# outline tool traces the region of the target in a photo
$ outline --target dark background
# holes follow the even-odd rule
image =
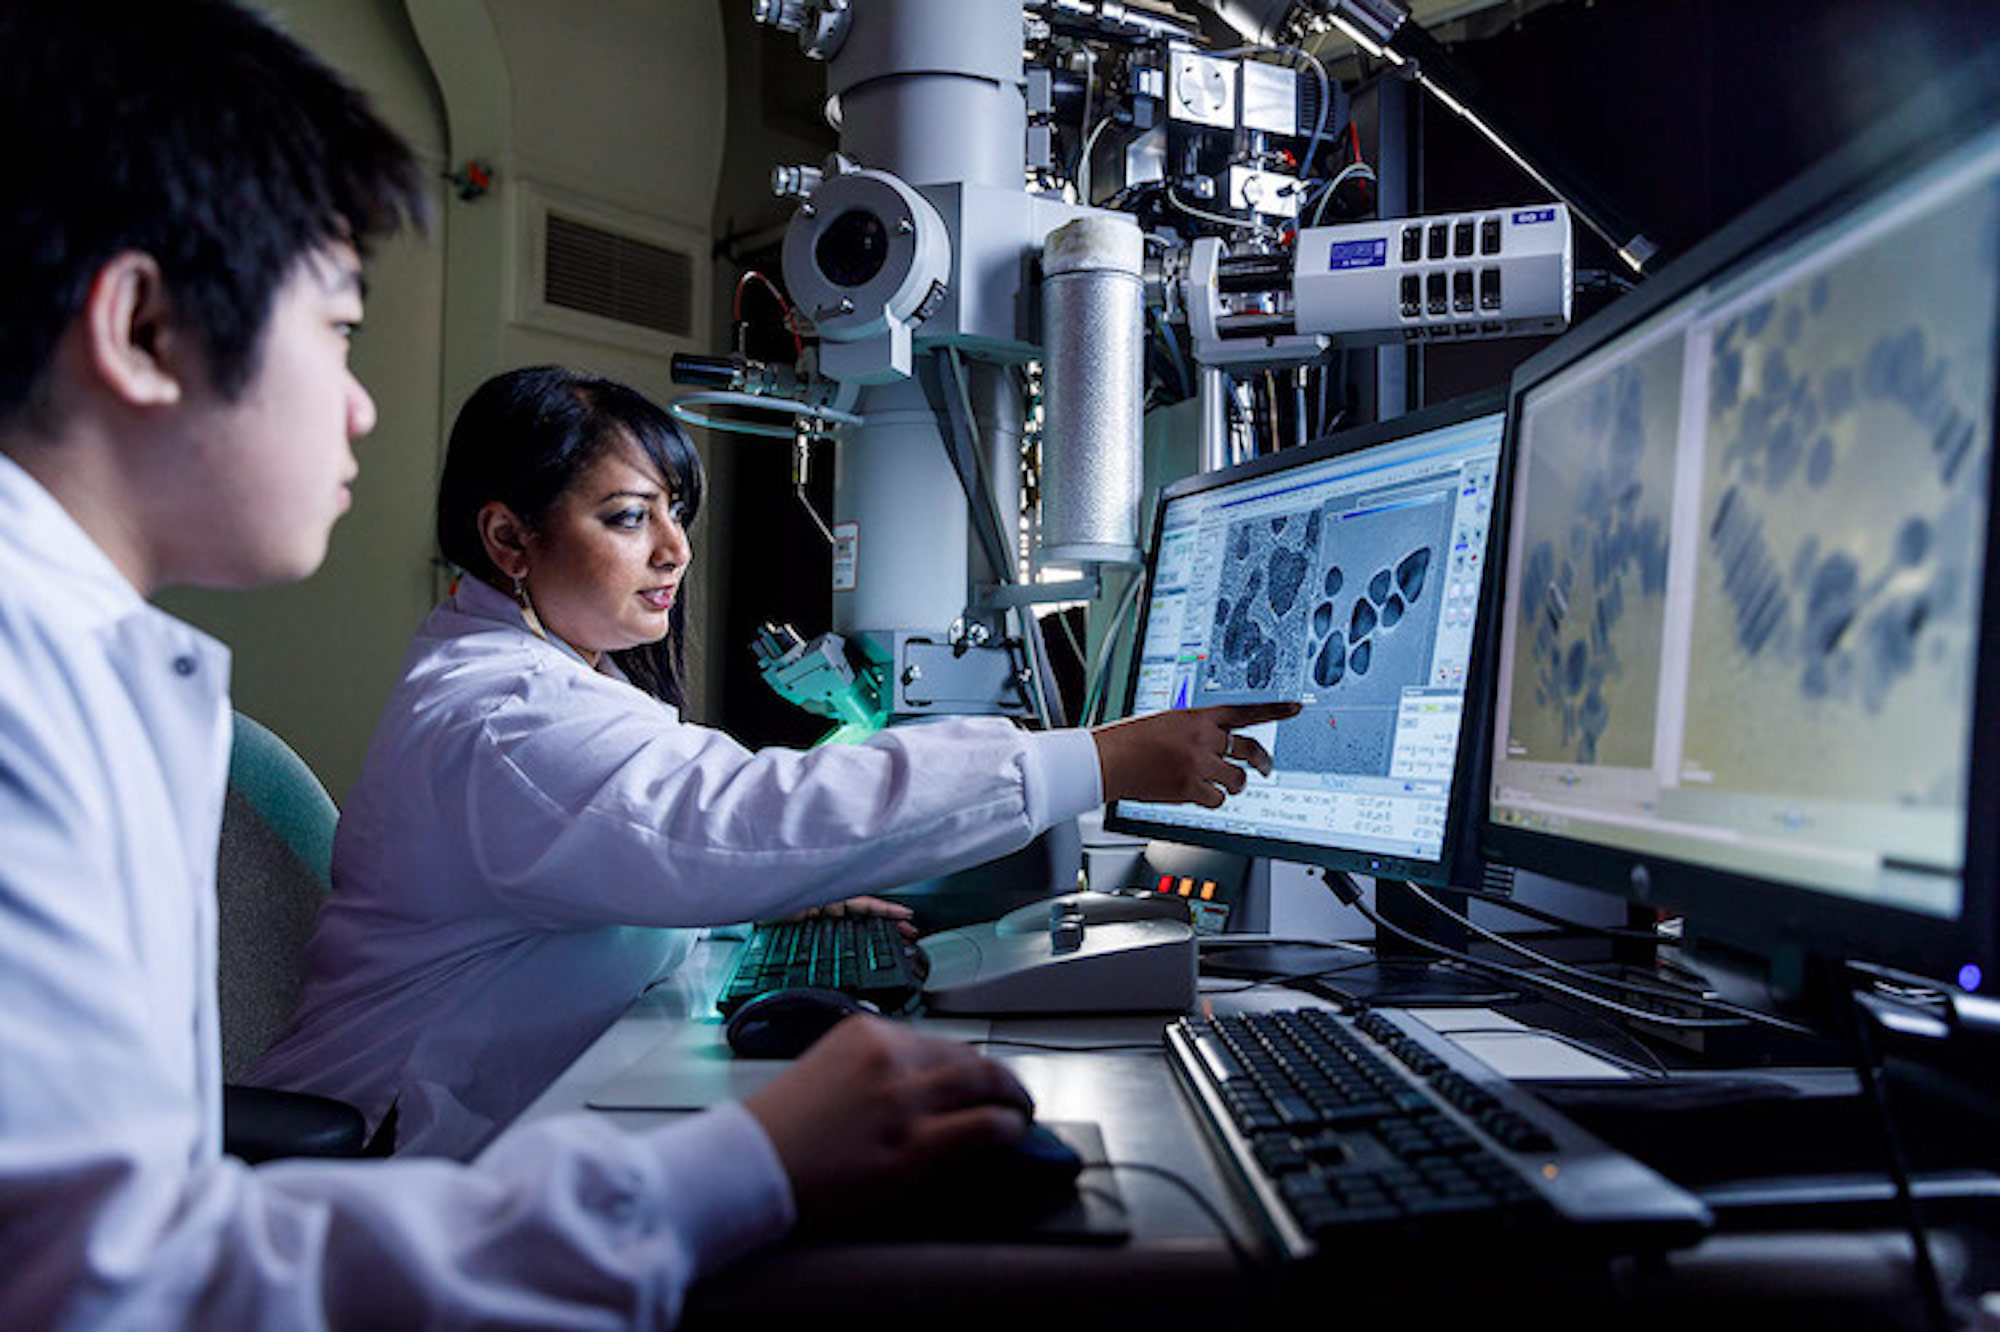
[[[2000,36],[2000,2],[1979,0],[1572,0],[1534,12],[1509,29],[1453,47],[1453,55],[1512,122],[1562,156],[1566,166],[1662,246],[1669,261],[1901,104],[1926,81],[1941,78]],[[1417,212],[1478,208],[1542,197],[1538,188],[1448,110],[1421,97]],[[1517,339],[1510,342],[1437,346],[1424,353],[1422,401],[1433,402],[1496,384],[1547,339]],[[1577,268],[1625,272],[1605,244],[1581,225],[1577,231]],[[1602,296],[1579,303],[1579,318],[1604,302]]]

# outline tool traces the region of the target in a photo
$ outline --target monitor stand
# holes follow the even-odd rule
[[[1475,973],[1457,971],[1416,954],[1407,958],[1383,959],[1325,978],[1329,987],[1369,1007],[1485,1007],[1519,1000],[1521,992]]]
[[[1445,1006],[1480,1007],[1520,1000],[1522,992],[1504,982],[1439,961],[1436,956],[1388,931],[1378,931],[1371,957],[1344,960],[1341,954],[1324,948],[1282,943],[1243,946],[1203,960],[1204,971],[1214,976],[1285,977],[1313,984],[1329,997],[1346,998],[1365,1005],[1392,1007]],[[1375,879],[1376,913],[1401,928],[1457,952],[1465,952],[1471,937],[1468,932],[1417,900],[1402,880]],[[1431,893],[1453,911],[1465,911],[1465,896],[1445,890]]]
[[[1458,967],[1392,932],[1377,929],[1374,962],[1331,979],[1338,989],[1369,1005],[1385,1007],[1448,1006],[1478,1007],[1515,1001],[1523,997],[1517,988],[1477,971]],[[1463,926],[1419,901],[1404,880],[1374,879],[1375,910],[1380,917],[1406,931],[1455,952],[1467,952],[1473,937]],[[1453,912],[1463,914],[1470,906],[1464,894],[1435,889],[1429,894]]]

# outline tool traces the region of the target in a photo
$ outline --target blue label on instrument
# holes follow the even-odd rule
[[[1556,209],[1551,207],[1537,209],[1516,211],[1512,216],[1513,224],[1519,226],[1553,221],[1556,217]]]
[[[1385,238],[1336,242],[1329,247],[1328,269],[1332,271],[1383,266],[1386,262],[1387,242]]]

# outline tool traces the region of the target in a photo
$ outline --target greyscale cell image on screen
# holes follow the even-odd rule
[[[1306,579],[1317,558],[1321,517],[1317,506],[1285,514],[1240,520],[1230,526],[1225,537],[1222,568],[1202,683],[1204,703],[1290,697],[1302,673],[1305,647],[1304,619],[1311,604]]]
[[[1250,518],[1231,524],[1225,536],[1215,609],[1202,681],[1202,703],[1304,697],[1307,709],[1278,728],[1273,759],[1285,770],[1387,776],[1403,689],[1425,685],[1437,630],[1438,577],[1433,574],[1450,537],[1453,489],[1434,485],[1420,493],[1359,502],[1349,498],[1284,514]]]
[[[1955,804],[1963,799],[1985,522],[1996,289],[2000,284],[2000,199],[1984,187],[1917,222],[1890,229],[1832,263],[1816,262],[1725,314],[1713,327],[1708,370],[1708,453],[1704,475],[1684,771],[1721,788],[1776,789],[1917,806]]]
[[[1652,764],[1667,571],[1668,532],[1679,407],[1681,341],[1669,338],[1637,354],[1588,387],[1568,394],[1559,389],[1532,406],[1526,424],[1529,505],[1521,517],[1523,562],[1516,635],[1523,648],[1512,682],[1508,741],[1514,758],[1638,768]]]
[[[1301,696],[1312,700],[1299,717],[1279,729],[1274,761],[1287,768],[1386,776],[1390,772],[1396,726],[1403,690],[1426,685],[1437,632],[1442,556],[1450,537],[1453,491],[1434,487],[1427,492],[1384,501],[1331,503],[1321,516],[1321,560],[1312,571],[1307,659],[1310,663]]]

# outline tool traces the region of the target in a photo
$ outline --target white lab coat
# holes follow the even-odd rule
[[[470,1167],[440,1161],[283,1163],[253,1168],[221,1155],[214,868],[230,738],[225,648],[145,603],[53,499],[14,463],[0,455],[0,1311],[9,1326],[166,1327],[657,1324],[671,1322],[693,1277],[789,1228],[793,1203],[779,1162],[755,1120],[733,1105],[649,1134],[631,1134],[581,1115],[524,1128]]]
[[[685,950],[680,928],[746,921],[906,883],[1001,855],[1101,801],[1096,745],[1086,731],[1028,733],[1001,719],[961,719],[893,729],[861,745],[753,752],[529,630],[512,600],[471,577],[420,628],[337,828],[333,896],[316,923],[301,1009],[250,1080],[338,1097],[361,1108],[373,1124],[396,1104],[398,1151],[466,1156],[515,1116]]]

